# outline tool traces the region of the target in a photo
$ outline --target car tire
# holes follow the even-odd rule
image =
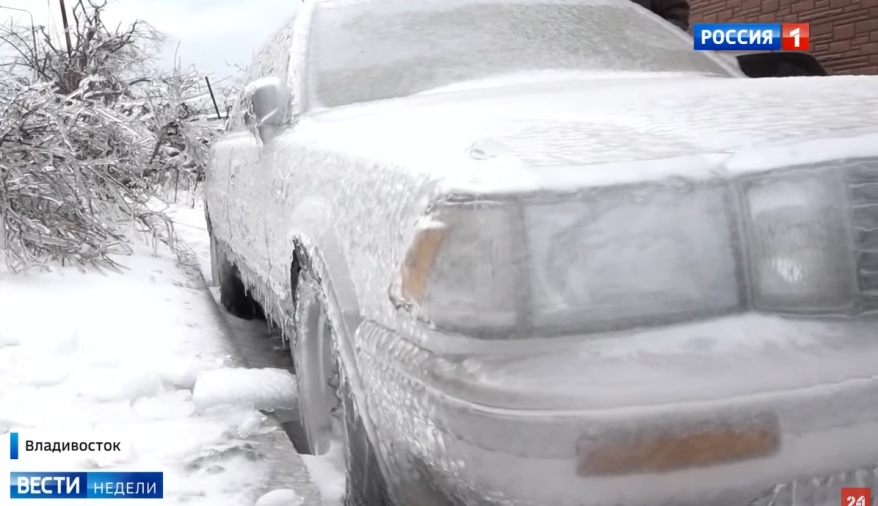
[[[224,246],[210,233],[211,273],[213,284],[219,287],[221,305],[233,316],[247,320],[253,320],[259,316],[258,304],[249,294],[240,277],[236,268],[226,257]]]
[[[357,409],[347,373],[337,351],[336,336],[326,311],[320,286],[306,268],[298,269],[294,285],[295,333],[291,349],[295,366],[303,444],[299,452],[315,455],[327,454],[333,444],[344,444],[346,480],[345,506],[388,506],[385,482],[379,469],[375,453]],[[337,438],[333,441],[333,431]]]

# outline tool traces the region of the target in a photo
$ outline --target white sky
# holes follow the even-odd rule
[[[129,23],[137,19],[143,19],[171,38],[165,51],[163,63],[172,68],[176,41],[180,42],[178,56],[183,66],[194,65],[202,72],[214,74],[214,81],[237,73],[236,69],[227,65],[225,61],[247,67],[254,52],[267,38],[279,28],[282,21],[295,12],[302,0],[110,0],[105,21],[110,27],[119,22]],[[0,0],[0,6],[30,10],[36,23],[52,27],[61,35],[61,12],[58,0]],[[6,22],[11,18],[28,25],[31,19],[27,14],[0,7],[0,22]],[[76,0],[65,0],[69,12]]]

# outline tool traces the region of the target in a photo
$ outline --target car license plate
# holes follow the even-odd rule
[[[841,501],[841,489],[850,487],[857,488],[871,488],[874,497],[876,487],[878,487],[878,463],[874,466],[827,476],[803,479],[777,485],[762,496],[750,503],[750,506],[849,506]]]
[[[664,472],[689,468],[702,467],[770,456],[780,449],[781,435],[779,421],[775,413],[763,413],[741,414],[725,419],[679,421],[673,424],[651,425],[640,427],[622,427],[606,430],[598,437],[584,438],[578,442],[577,475],[584,477]]]

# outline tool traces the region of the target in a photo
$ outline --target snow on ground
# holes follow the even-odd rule
[[[209,284],[211,279],[210,241],[205,218],[203,202],[197,197],[187,197],[183,200],[188,204],[177,204],[163,205],[158,208],[162,210],[172,219],[177,233],[192,251],[202,275]]]
[[[345,489],[344,458],[341,444],[333,444],[329,454],[322,456],[301,455],[302,459],[306,465],[311,477],[320,490],[326,506],[342,506]],[[199,265],[204,275],[206,280],[210,280],[210,242],[206,227],[202,201],[195,199],[196,205],[172,205],[167,211],[174,221],[177,232],[192,249],[198,258]]]
[[[343,506],[345,490],[345,465],[342,445],[335,439],[328,454],[322,456],[300,455],[307,467],[312,478],[319,489],[324,500],[325,506]]]
[[[145,503],[232,506],[250,505],[271,488],[269,464],[255,457],[246,437],[259,432],[263,417],[241,391],[224,403],[215,385],[222,384],[220,368],[237,365],[233,350],[224,339],[224,325],[198,277],[180,266],[168,250],[153,256],[151,247],[135,243],[135,255],[118,259],[128,270],[122,273],[81,272],[73,268],[57,268],[56,272],[15,275],[0,269],[0,435],[16,430],[23,441],[121,441],[123,451],[98,456],[75,453],[25,453],[18,462],[0,458],[0,490],[8,490],[8,471],[76,471],[97,470],[164,471],[165,500],[141,500]],[[273,392],[256,388],[263,408],[278,391],[288,399],[293,377],[274,376]],[[196,403],[192,393],[200,374],[207,371],[213,376],[202,388],[202,403]],[[112,504],[117,501],[104,499],[98,501],[80,500],[79,504]],[[0,436],[0,449],[6,455],[9,438]],[[201,255],[200,246],[195,240],[192,247]]]

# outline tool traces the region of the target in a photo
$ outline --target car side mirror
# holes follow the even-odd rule
[[[754,78],[787,77],[798,76],[826,76],[827,72],[815,57],[807,53],[794,53],[770,52],[768,53],[758,53],[742,55],[737,57],[739,65],[743,73],[749,77]]]
[[[286,88],[281,80],[276,78],[265,78],[251,84],[253,90],[250,98],[254,125],[263,142],[269,142],[284,126],[286,113],[287,97]]]

